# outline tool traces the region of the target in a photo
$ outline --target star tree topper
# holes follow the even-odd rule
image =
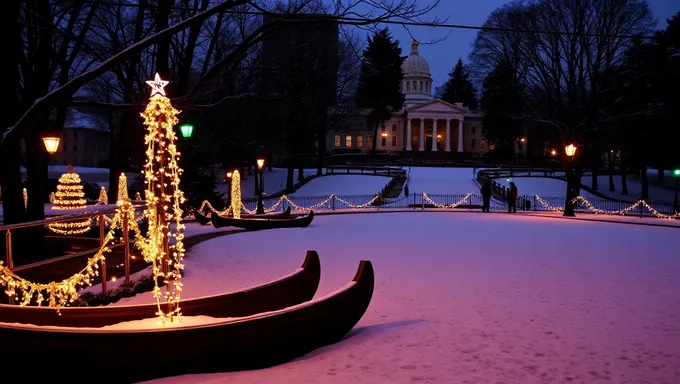
[[[165,96],[166,94],[164,88],[169,82],[161,79],[159,74],[157,73],[156,72],[154,80],[152,80],[146,81],[147,84],[152,87],[150,97],[154,96],[155,94],[159,94]]]

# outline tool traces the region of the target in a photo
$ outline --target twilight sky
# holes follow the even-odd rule
[[[477,32],[472,30],[441,28],[409,27],[411,32],[415,38],[423,43],[439,40],[445,37],[447,39],[432,45],[421,44],[419,48],[420,53],[429,63],[433,79],[433,87],[442,85],[446,81],[448,73],[460,57],[466,62]],[[476,26],[481,26],[492,11],[509,0],[442,0],[433,13],[442,20],[448,18],[446,23]],[[667,19],[674,15],[680,8],[680,0],[648,0],[654,15],[658,22],[658,28],[665,28]],[[408,33],[403,27],[396,25],[387,25],[394,37],[399,40],[404,56],[410,52],[411,39]],[[417,0],[420,5],[432,4],[435,0]]]

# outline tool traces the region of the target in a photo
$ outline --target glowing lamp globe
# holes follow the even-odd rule
[[[231,179],[233,175],[233,173],[231,172],[226,172],[226,177],[229,179]]]
[[[506,182],[509,182],[507,183],[511,182],[512,179],[508,177],[507,179],[506,177]]]
[[[383,132],[382,135],[383,138],[385,138],[389,135],[387,133]]]
[[[265,160],[261,158],[260,158],[256,160],[257,165],[260,170],[262,169],[265,163]]]
[[[181,133],[184,138],[188,138],[192,136],[193,130],[194,129],[193,125],[185,124],[181,126],[180,125],[180,129]]]
[[[439,139],[443,138],[442,137],[442,135],[441,134],[437,134],[436,138]]]
[[[571,157],[575,156],[577,149],[577,147],[572,144],[567,145],[569,146],[565,146],[565,153],[567,156],[571,158]]]
[[[676,177],[680,177],[680,169],[676,169],[673,171],[673,175]]]
[[[552,156],[555,156],[557,153],[558,152],[554,149],[552,149],[550,153],[551,153]]]
[[[525,138],[523,136],[520,140],[520,142],[524,143],[525,142]]]
[[[44,137],[43,140],[46,149],[48,153],[52,155],[56,153],[58,149],[60,142],[60,137],[52,136],[48,136],[50,137]]]

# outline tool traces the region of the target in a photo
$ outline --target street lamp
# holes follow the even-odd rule
[[[575,216],[573,200],[576,196],[573,196],[573,185],[576,181],[574,172],[573,159],[575,156],[577,151],[577,147],[573,144],[568,144],[564,149],[567,160],[566,169],[567,192],[566,197],[564,212],[563,216],[573,217]],[[577,181],[580,183],[580,180]]]
[[[557,152],[555,149],[552,149],[550,152],[551,156],[556,156]]]
[[[194,126],[189,124],[183,124],[185,125],[181,125],[180,128],[181,133],[184,138],[189,138],[191,137],[193,132]]]
[[[58,150],[58,149],[60,142],[60,137],[50,135],[52,136],[43,137],[43,141],[46,149],[47,151],[50,155],[54,155]]]
[[[680,169],[675,169],[673,172],[673,176],[675,177],[676,183],[674,203],[674,212],[680,212],[679,196],[680,186]]]
[[[226,171],[225,173],[228,186],[227,195],[227,207],[230,207],[231,205],[231,196],[232,180],[233,172],[231,171]]]
[[[259,174],[259,187],[256,214],[265,214],[263,203],[264,184],[263,169],[265,162],[264,158],[258,158],[256,161],[257,167]]]

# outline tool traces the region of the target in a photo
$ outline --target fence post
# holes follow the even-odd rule
[[[125,281],[126,286],[130,284],[130,259],[129,236],[129,219],[127,214],[123,216],[123,232],[124,254]]]
[[[422,193],[421,196],[421,210],[424,210],[425,201],[424,196],[425,198],[425,193]]]
[[[641,219],[643,216],[643,212],[644,206],[645,205],[641,204],[639,206],[639,213]],[[643,199],[642,201],[644,201]]]
[[[6,256],[7,268],[11,271],[13,268],[12,242],[12,237],[11,232],[9,229],[6,232]],[[10,295],[9,300],[9,304],[14,304],[14,297]]]
[[[415,211],[417,202],[416,198],[417,194],[413,194],[413,208]]]
[[[331,198],[331,206],[333,212],[335,209],[335,203],[336,199],[335,195],[332,195]]]
[[[533,203],[533,209],[535,213],[537,210],[536,206],[537,202],[536,194],[535,196],[534,194]]]

